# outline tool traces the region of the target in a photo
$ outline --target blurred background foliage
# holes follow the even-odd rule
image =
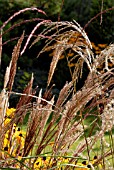
[[[110,0],[75,0],[69,1],[71,0],[65,0],[64,2],[64,6],[62,10],[62,17],[66,20],[71,20],[73,19],[77,21],[83,28],[88,21],[102,11],[100,9],[105,10],[114,6],[114,1]],[[101,16],[98,17],[90,23],[86,29],[86,30],[91,41],[92,41],[95,43],[109,43],[113,41],[114,40],[113,36],[114,38],[114,10],[113,10],[106,13],[102,14],[102,24],[101,21]],[[103,5],[102,7],[102,3],[103,1]]]
[[[9,28],[14,24],[20,21],[27,19],[35,18],[50,19],[53,21],[62,20],[72,21],[73,19],[77,21],[83,28],[87,22],[101,11],[102,5],[102,0],[56,0],[58,1],[52,0],[25,0],[27,1],[19,0],[0,0],[0,26],[13,14],[21,9],[28,7],[36,7],[45,11],[47,15],[39,14],[34,11],[28,11],[16,17],[9,23],[7,25],[3,31],[7,30]],[[44,89],[46,88],[47,76],[48,76],[49,66],[52,57],[49,57],[49,53],[44,53],[41,57],[37,58],[36,57],[43,45],[39,42],[30,49],[25,52],[23,56],[19,58],[18,65],[17,73],[13,90],[17,91],[21,91],[26,85],[31,76],[32,72],[33,72],[35,76],[34,84],[34,88],[37,86]],[[86,29],[86,31],[91,41],[95,44],[108,44],[113,42],[114,32],[114,9],[102,15],[102,23],[100,24],[101,20],[101,16],[98,17],[90,23]],[[3,35],[3,43],[9,40],[11,41],[3,46],[2,61],[0,70],[0,91],[3,87],[3,79],[6,68],[9,64],[13,48],[17,41],[17,40],[11,42],[12,38],[19,37],[22,33],[24,29],[28,36],[33,28],[37,22],[33,22],[31,23],[27,23],[15,28],[9,32]],[[58,95],[60,89],[62,88],[66,81],[71,79],[69,71],[69,67],[67,66],[67,62],[64,57],[64,59],[59,61],[55,74],[53,78],[53,82],[55,85],[54,93]],[[114,5],[112,0],[103,0],[103,10],[110,8]]]

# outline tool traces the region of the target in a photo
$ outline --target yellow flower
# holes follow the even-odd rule
[[[12,116],[13,114],[16,110],[15,108],[7,108],[6,113],[7,116]]]
[[[52,146],[54,145],[54,142],[50,142],[49,145]]]
[[[4,123],[4,125],[8,125],[6,124],[10,123],[11,119],[12,115],[13,116],[16,109],[12,108],[9,109],[8,107],[6,111],[6,115],[5,118],[6,116]]]
[[[77,164],[76,170],[90,170],[91,166],[89,165],[85,165],[81,163],[77,163],[76,166]]]
[[[94,165],[97,161],[98,159],[99,158],[95,155],[91,163]],[[102,164],[100,162],[97,166],[100,168],[98,169],[102,169]]]
[[[8,151],[9,150],[8,146],[5,146],[4,149],[4,151]]]
[[[6,147],[4,146],[9,146],[9,140],[6,138],[4,138],[4,145],[2,146]]]
[[[6,125],[12,120],[10,118],[6,118],[4,122],[4,125]]]
[[[35,170],[39,170],[42,166],[42,159],[40,158],[38,158],[36,162],[35,161],[34,166]]]
[[[99,47],[104,48],[108,45],[106,44],[98,44]]]
[[[68,57],[70,57],[74,56],[74,53],[68,53]]]
[[[68,63],[68,67],[73,67],[77,64],[74,63]]]
[[[76,165],[75,169],[78,170],[90,170],[91,169],[91,165],[89,165],[87,161],[83,161],[82,163],[78,162],[80,163],[76,163]]]
[[[21,130],[18,126],[15,130],[15,132],[12,138],[13,142],[14,142],[18,145],[19,144],[21,148],[21,150],[24,146],[25,140],[25,133],[26,132],[22,131]]]

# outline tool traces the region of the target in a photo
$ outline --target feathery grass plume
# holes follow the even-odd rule
[[[57,65],[58,61],[63,53],[66,52],[67,49],[72,49],[76,54],[72,59],[73,61],[73,58],[77,58],[77,59],[79,63],[81,62],[80,58],[84,61],[82,62],[86,62],[88,67],[91,71],[92,61],[94,57],[91,51],[92,46],[85,32],[78,23],[74,21],[74,23],[72,22],[60,22],[50,23],[49,25],[50,31],[47,27],[44,32],[41,33],[48,37],[50,33],[51,35],[51,41],[49,38],[46,42],[46,44],[39,54],[39,55],[43,52],[53,49],[53,56],[52,61],[50,65],[50,68],[48,77],[47,86],[49,86]],[[76,67],[81,67],[81,71],[83,68],[81,63],[81,65],[77,64]],[[39,39],[38,37],[34,43],[33,41],[33,44],[37,42]],[[71,37],[73,39],[75,39],[75,41],[70,41]],[[70,29],[69,31],[67,30]]]
[[[45,127],[49,118],[49,117],[51,114],[53,110],[52,107],[54,103],[54,95],[50,102],[52,103],[52,105],[48,104],[42,108],[41,123],[40,121],[39,128],[40,126],[39,133],[40,139],[42,139],[43,134],[45,131]]]
[[[114,106],[113,108],[114,103],[114,99],[113,99],[109,101],[108,102],[108,103],[105,107],[102,114],[102,131],[106,132],[107,131],[111,131],[114,125],[114,113],[113,115],[114,111]],[[112,97],[114,98],[114,96]]]
[[[84,107],[84,103],[86,106],[85,100],[84,102],[83,99],[87,100],[86,102],[88,102],[87,98],[86,95],[83,97],[83,95],[82,95],[84,93],[86,94],[87,92],[85,88],[85,93],[84,90],[83,89],[82,94],[74,100],[75,101],[73,106],[73,102],[71,99],[71,102],[67,101],[69,102],[66,104],[66,114],[64,110],[63,112],[63,115],[60,121],[58,128],[59,128],[56,141],[55,140],[56,146],[62,143],[61,139],[62,141],[62,137],[64,142],[64,135],[68,136],[67,135],[67,132],[69,135],[69,131],[71,134],[70,134],[72,138],[73,133],[72,135],[73,130],[71,133],[69,130],[70,129],[74,128],[73,127],[73,122],[71,127],[70,124],[72,121],[74,116],[75,118],[76,114],[81,108],[82,107]],[[79,99],[80,106],[79,104],[80,108],[78,108],[78,102],[77,104],[76,99],[78,101]],[[80,118],[79,121],[77,124],[77,125],[80,124]],[[67,144],[68,144],[70,140],[67,140]],[[81,102],[81,101],[83,102],[82,105],[81,107]],[[80,134],[82,133],[79,134],[81,135],[84,133]],[[91,100],[91,95],[90,98]],[[69,105],[69,109],[68,107]],[[92,91],[91,92],[92,94]],[[93,96],[94,98],[94,95]],[[82,99],[81,97],[82,96]],[[68,128],[69,126],[69,129]],[[86,145],[85,146],[86,148]],[[58,149],[57,150],[58,152]]]
[[[112,105],[110,105],[110,102],[113,103],[113,100],[114,96],[112,95],[113,93],[112,89],[113,89],[114,80],[113,76],[113,72],[109,71],[106,71],[108,72],[101,75],[103,76],[97,76],[95,80],[97,79],[98,81],[99,89],[96,85],[96,98],[97,96],[96,106],[99,102],[99,96],[101,99],[101,95],[103,99],[101,100],[100,98],[100,102],[104,104],[105,105],[106,105],[103,111],[102,110],[102,114],[101,116],[103,120],[106,118],[103,114],[107,115],[109,116],[108,119],[107,124],[105,121],[105,124],[103,123],[104,121],[102,121],[102,126],[99,128],[102,130],[97,131],[95,135],[90,137],[91,141],[91,144],[89,144],[89,148],[91,148],[92,149],[96,141],[97,141],[101,138],[103,137],[105,132],[110,129],[111,131],[113,127],[113,117],[112,115],[113,109]],[[95,77],[91,76],[91,72],[89,76],[89,80],[88,82],[92,82],[91,80],[94,80],[94,78]],[[76,156],[79,154],[79,149],[78,151],[76,147],[76,154],[73,155]],[[107,90],[108,88],[108,92],[111,93],[111,97],[109,93],[108,98],[107,100]],[[109,109],[111,110],[108,109],[110,108],[106,109],[108,105],[112,107]],[[95,81],[92,83],[90,83],[93,87]],[[109,114],[109,110],[110,112],[110,116],[107,114]],[[88,85],[90,84],[88,84],[87,83],[87,81],[86,81],[87,86]],[[107,125],[109,125],[108,123],[110,122],[110,126]],[[98,60],[100,61],[99,58]],[[108,127],[109,129],[106,128]],[[82,148],[84,149],[83,146]],[[110,100],[111,98],[111,102]],[[103,58],[103,55],[102,56]],[[107,103],[109,104],[106,104]]]
[[[15,112],[14,111],[13,116],[10,121],[10,122],[3,126],[1,133],[1,139],[3,140],[0,140],[0,146],[2,150],[2,148],[4,136],[7,131],[9,131],[8,134],[9,141],[12,141],[11,137],[12,138],[13,125],[16,124],[16,125],[23,122],[23,120],[28,110],[28,106],[30,110],[30,106],[27,105],[30,101],[32,97],[31,97],[27,95],[32,94],[32,88],[33,78],[33,74],[30,81],[31,82],[29,82],[27,87],[26,88],[24,92],[25,92],[27,96],[22,96],[20,99],[19,103],[17,104],[17,108]],[[6,111],[5,112],[6,114]]]
[[[18,41],[17,45],[15,46],[12,54],[11,65],[9,79],[7,86],[8,90],[11,91],[12,90],[13,82],[14,84],[14,79],[16,72],[17,62],[19,55],[22,42],[24,38],[24,31],[23,33]]]
[[[55,111],[51,108],[54,106],[54,96],[53,96],[51,91],[53,86],[52,87],[44,92],[43,99],[42,97],[39,103],[39,99],[38,97],[37,103],[37,107],[36,107],[38,110],[40,114],[38,114],[39,124],[39,130],[38,135],[39,133],[39,138],[38,142],[39,144],[40,140],[42,140],[43,137],[44,139],[43,132],[44,134],[47,128],[48,130],[48,125],[44,131],[44,129],[46,125],[50,115],[51,115],[52,111],[53,112]],[[52,123],[51,126],[53,126]],[[41,100],[44,99],[46,100]],[[48,134],[49,136],[49,131]],[[40,96],[40,93],[39,94]],[[49,101],[51,102],[48,102]]]
[[[11,67],[11,63],[10,61],[9,67],[6,68],[6,72],[4,78],[4,84],[3,89],[0,94],[0,131],[1,135],[0,142],[0,150],[2,148],[4,135],[4,123],[5,119],[6,111],[8,107],[8,105],[9,99],[8,94],[6,90],[6,87],[9,80],[10,71]],[[1,158],[1,153],[0,156]]]
[[[16,27],[20,26],[21,24],[33,21],[40,21],[42,22],[38,23],[29,36],[25,45],[21,53],[21,56],[23,54],[28,44],[36,29],[41,25],[47,22],[51,22],[49,21],[48,21],[38,18],[34,18],[32,19],[23,21],[19,23],[15,24],[10,28],[3,32],[3,36],[5,34]],[[42,10],[35,7],[30,7],[32,8],[25,8],[21,10],[20,9],[17,13],[16,11],[11,17],[10,16],[8,20],[6,20],[0,28],[0,31],[2,31],[7,24],[13,19],[17,16],[21,14],[22,13],[26,12],[27,11],[37,11],[37,12],[42,14],[45,15],[47,14]],[[13,38],[15,39],[11,39],[14,40],[18,38]],[[4,43],[2,44],[4,44],[8,43],[6,42]],[[1,36],[0,36],[1,39],[3,37]],[[10,39],[9,42],[11,41]]]
[[[0,94],[0,130],[2,130],[3,125],[4,127],[4,122],[3,124],[4,120],[6,109],[8,106],[7,107],[8,103],[7,101],[8,97],[7,94],[5,90],[6,89],[3,89]]]
[[[62,89],[61,90],[59,94],[59,96],[56,103],[56,108],[62,108],[62,107],[66,101],[68,97],[72,91],[72,89],[71,89],[73,85],[72,82],[73,81],[69,82],[70,83],[66,82],[66,83]]]
[[[4,31],[3,35],[4,35],[12,30],[17,27],[18,27],[23,24],[31,22],[39,21],[43,21],[43,19],[37,18],[31,18],[33,19],[24,20],[12,25],[11,27]],[[7,41],[3,43],[3,45],[7,44]],[[8,41],[10,41],[9,39]],[[15,36],[15,38],[16,38],[16,37]]]
[[[89,74],[86,81],[81,90],[77,91],[72,97],[70,102],[69,100],[65,105],[65,109],[63,112],[58,128],[59,128],[58,133],[55,140],[56,146],[62,144],[62,136],[63,138],[63,142],[65,138],[64,135],[65,135],[64,133],[65,131],[67,137],[67,132],[69,132],[70,131],[66,128],[69,126],[69,122],[71,122],[76,115],[80,109],[86,107],[86,106],[91,100],[96,99],[96,107],[98,102],[104,101],[102,102],[105,104],[107,99],[105,99],[106,91],[104,91],[108,88],[110,89],[111,85],[112,87],[114,82],[112,76],[113,76],[113,72],[109,71],[101,75],[97,74],[98,73],[93,70],[93,71],[89,73]],[[90,147],[91,148],[95,143],[95,141],[99,139],[100,136],[101,138],[105,131],[103,133],[99,132],[99,136],[92,136],[92,139],[90,138],[86,139],[92,142],[89,143]],[[76,156],[80,153],[84,151],[87,147],[87,145],[85,141],[83,146],[80,145],[80,149],[78,151],[76,148],[76,154],[73,155]],[[61,148],[60,148],[55,147],[54,150],[57,155],[59,149],[62,150]],[[103,99],[99,101],[99,97],[100,97],[103,96],[105,97]],[[67,140],[67,145],[68,143],[71,140]],[[112,124],[111,128],[111,130],[113,126]],[[111,55],[113,56],[112,52],[111,54]],[[109,102],[109,97],[108,100]],[[83,135],[83,130],[82,133]],[[107,81],[108,79],[108,83]],[[80,121],[80,119],[78,120]],[[80,122],[78,123],[80,124]],[[111,49],[112,51],[112,48]]]
[[[52,21],[48,20],[44,20],[42,21],[36,25],[30,34],[29,37],[28,37],[23,49],[22,48],[21,55],[25,52],[25,51],[33,35],[38,28],[39,27],[42,25],[44,25],[46,23],[50,23]]]
[[[9,81],[10,76],[11,64],[11,60],[9,65],[10,66],[6,68],[6,72],[4,78],[4,84],[3,89],[6,89],[7,85]]]
[[[48,42],[48,39],[51,41],[52,37],[51,35],[46,36],[47,34],[51,32],[52,29],[52,24],[51,25],[49,24],[48,27],[45,28],[43,31],[41,31],[40,35],[37,36],[37,38],[32,43],[30,47],[30,48],[34,45],[40,40],[47,37],[48,38],[46,42]],[[42,52],[39,52],[38,57]],[[46,44],[46,46],[49,46]],[[53,23],[53,22],[50,22]],[[49,32],[47,33],[47,32]],[[42,35],[40,36],[40,35]]]
[[[26,136],[25,141],[24,147],[23,156],[28,156],[29,152],[33,149],[34,143],[35,145],[37,135],[35,134],[37,134],[37,130],[39,123],[38,118],[36,117],[38,117],[36,113],[36,109],[33,109],[29,117],[27,128]]]
[[[44,106],[48,104],[47,101],[50,101],[53,95],[52,92],[52,88],[56,85],[53,84],[49,89],[47,88],[44,93],[42,98],[46,100],[44,101],[45,100],[41,100],[41,104]]]
[[[108,46],[102,51],[101,52],[99,55],[97,55],[94,61],[93,68],[94,70],[94,66],[96,68],[99,74],[100,74],[100,70],[102,75],[102,73],[108,71],[112,71],[113,72],[114,60],[114,44],[111,44]],[[110,67],[111,64],[111,68]],[[112,70],[110,69],[112,68]]]
[[[56,132],[56,130],[54,129],[56,125],[54,125],[51,121],[48,125],[47,122],[49,118],[52,113],[53,109],[52,111],[52,105],[48,104],[47,105],[41,108],[40,109],[38,113],[41,113],[39,114],[38,115],[39,120],[38,135],[40,137],[38,137],[36,142],[38,146],[36,150],[36,155],[40,154],[47,146],[48,145],[50,141],[52,141],[53,138]],[[51,101],[51,103],[54,103],[54,98],[52,98]]]
[[[50,69],[48,77],[48,81],[47,85],[49,86],[50,83],[55,70],[57,64],[60,57],[64,50],[64,46],[60,45],[60,47],[58,44],[58,46],[54,52],[54,54],[50,67]]]
[[[3,89],[0,94],[0,126],[4,125],[3,124],[6,111],[6,110],[8,106],[8,95],[6,91],[6,87],[9,80],[10,70],[11,66],[11,62],[10,61],[9,67],[6,68],[6,72],[4,78],[4,84]]]
[[[0,129],[1,137],[0,144],[0,148],[2,148],[4,135],[4,123],[5,119],[6,111],[8,107],[9,97],[7,92],[6,89],[10,76],[11,63],[10,61],[9,67],[6,68],[6,72],[4,78],[4,84],[3,89],[0,94]]]
[[[45,92],[44,96],[45,100],[45,101],[42,102],[41,93],[40,91],[39,96],[37,100],[36,104],[34,103],[31,113],[29,117],[27,128],[27,132],[25,142],[25,144],[23,156],[27,156],[29,153],[33,148],[35,144],[35,143],[40,144],[40,140],[42,139],[43,134],[45,130],[44,129],[48,119],[52,111],[52,106],[54,102],[54,101],[53,97],[50,102],[51,102],[51,104],[47,102],[46,102],[46,98],[50,96],[48,96],[50,92],[50,88],[49,91]],[[38,136],[38,141],[36,141],[36,139]],[[45,102],[46,104],[43,103]]]
[[[23,94],[27,94],[23,96],[24,95],[21,96],[19,101],[16,106],[16,110],[17,110],[15,115],[16,123],[15,121],[16,125],[18,123],[22,123],[24,118],[26,114],[28,109],[27,108],[28,106],[26,105],[29,105],[31,100],[32,100],[31,94],[32,95],[36,94],[35,93],[35,91],[33,91],[32,87],[34,78],[32,73],[31,79],[28,84],[25,88],[23,92]]]
[[[0,65],[1,67],[1,63],[2,51],[2,29],[0,32]]]

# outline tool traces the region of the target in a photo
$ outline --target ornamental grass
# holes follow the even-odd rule
[[[107,45],[105,49],[97,54],[92,51],[92,45],[84,29],[75,21],[71,22],[65,21],[57,22],[53,22],[49,20],[44,20],[36,19],[37,23],[28,37],[25,30],[22,34],[13,50],[11,60],[4,76],[4,82],[3,89],[0,94],[0,169],[19,169],[23,170],[27,169],[32,170],[50,170],[54,169],[59,170],[77,170],[114,169],[114,140],[113,136],[114,118],[114,44]],[[38,42],[44,40],[46,41],[38,55],[40,57],[41,53],[51,50],[52,59],[47,80],[47,86],[44,92],[40,89],[38,94],[36,93],[36,89],[33,88],[34,78],[34,72],[31,76],[30,80],[22,92],[13,91],[12,89],[15,79],[19,57],[23,55],[28,46],[32,47]],[[63,87],[60,91],[57,100],[52,92],[53,86],[52,81],[58,61],[62,62],[61,57],[63,55],[65,56],[71,76],[71,82],[66,81]],[[5,26],[14,18],[18,15],[29,10],[34,10],[45,15],[44,12],[36,8],[26,8],[12,15],[1,27],[1,47],[2,45],[2,36],[11,30],[15,27],[26,23],[24,21],[14,25],[9,29],[4,31]],[[10,108],[10,98],[14,95],[20,96],[15,108]],[[84,74],[85,66],[88,71],[85,82],[83,83],[82,87],[77,88],[77,84],[81,79]],[[74,64],[71,70],[70,63],[74,62]],[[43,24],[43,30],[38,28]],[[26,21],[27,22],[31,22],[35,20],[33,19]],[[25,126],[24,122],[27,115],[26,124]],[[36,36],[34,36],[36,31],[38,32]],[[1,49],[1,57],[2,55],[2,47]]]

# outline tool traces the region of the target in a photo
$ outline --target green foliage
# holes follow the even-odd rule
[[[57,15],[60,11],[62,0],[54,1],[56,0],[49,0],[51,1],[43,0],[36,0],[36,3],[38,7],[39,7],[39,6],[43,8],[44,12],[45,10],[46,12],[49,17],[53,17],[53,15]]]
[[[79,0],[81,1],[77,0],[73,0],[71,1],[69,0],[65,0],[64,3],[64,8],[63,6],[61,17],[62,15],[62,19],[69,20],[73,20],[73,19],[77,21],[79,21],[79,23],[84,25],[88,20],[90,16],[88,15],[89,13],[89,11],[91,7],[91,0]]]
[[[0,10],[1,18],[1,19],[6,20],[6,18],[9,18],[7,17],[14,13],[14,11],[28,7],[35,6],[33,7],[38,7],[40,9],[44,10],[50,18],[51,15],[53,18],[53,15],[57,15],[59,13],[61,6],[62,0],[55,1],[53,0],[48,1],[46,0],[29,0],[25,1],[21,0],[0,0],[0,4],[1,12]],[[31,13],[29,12],[28,13],[31,17]]]
[[[108,11],[108,12],[101,15],[97,18],[91,23],[90,23],[89,27],[89,31],[92,31],[94,32],[94,37],[93,35],[94,42],[99,43],[108,43],[113,42],[114,33],[113,29],[114,31],[114,10],[110,10],[112,11]],[[99,1],[93,0],[92,7],[91,9],[90,7],[90,14],[91,18],[97,15],[97,14],[109,8],[112,8],[113,6],[114,5],[112,0],[106,1],[108,0],[104,0],[103,3],[103,7],[102,11],[101,10],[102,6],[101,8],[102,0]],[[91,32],[89,32],[90,39],[91,37],[92,39],[92,35]]]

